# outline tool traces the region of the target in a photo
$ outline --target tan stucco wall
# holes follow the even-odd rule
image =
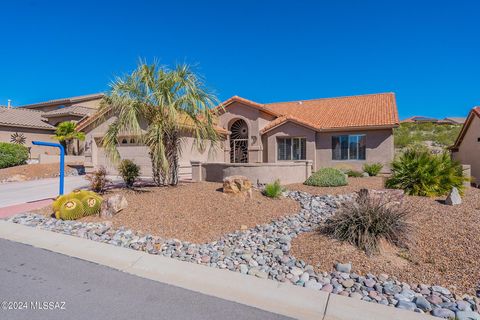
[[[11,135],[16,132],[21,133],[25,136],[26,140],[25,147],[31,147],[31,158],[38,158],[39,154],[52,154],[56,155],[59,153],[57,148],[34,146],[31,141],[35,141],[58,142],[50,138],[54,135],[53,131],[36,129],[26,128],[18,128],[14,127],[0,126],[0,142],[10,142]]]
[[[312,161],[314,169],[316,166],[315,137],[315,131],[291,122],[287,122],[282,125],[264,134],[264,140],[266,143],[266,147],[267,151],[265,155],[264,162],[274,163],[283,161],[278,160],[277,149],[277,138],[290,137],[297,137],[306,138],[306,160]]]
[[[387,172],[394,157],[394,142],[392,129],[385,129],[381,130],[346,131],[330,132],[325,132],[317,133],[316,140],[316,165],[313,167],[317,170],[322,167],[329,167],[350,168],[356,170],[362,170],[363,164],[380,162],[385,165],[383,171]],[[366,134],[366,160],[332,160],[332,136],[337,135],[345,135],[348,134]]]
[[[480,138],[480,118],[475,115],[459,147],[458,151],[453,153],[453,158],[459,161],[463,164],[469,164],[471,167],[471,175],[475,184],[480,184],[480,142],[478,142],[478,138]]]
[[[225,109],[226,112],[222,113],[219,117],[219,126],[227,130],[229,130],[232,123],[238,119],[242,119],[247,123],[249,131],[248,159],[250,163],[263,162],[263,151],[264,147],[261,139],[260,130],[270,121],[274,119],[274,117],[250,106],[238,102],[234,102]],[[230,150],[229,141],[226,141],[224,149],[225,151],[225,162],[229,162],[230,158],[229,154]]]
[[[181,177],[188,178],[191,174],[191,161],[216,162],[223,162],[224,156],[222,140],[213,146],[210,142],[205,142],[205,150],[199,150],[196,146],[194,138],[185,133],[182,139],[182,149],[179,162],[180,166],[180,173]],[[116,174],[116,165],[110,161],[101,146],[101,139],[111,123],[116,119],[112,117],[87,133],[86,134],[86,141],[89,146],[85,153],[85,158],[86,166],[90,167],[89,171],[101,165],[106,167],[109,174]],[[136,144],[118,145],[118,150],[122,159],[128,159],[132,160],[141,167],[141,172],[142,176],[151,176],[151,165],[147,147]]]
[[[222,182],[225,177],[237,175],[244,176],[251,180],[254,184],[258,183],[262,184],[271,183],[278,179],[283,184],[298,183],[303,182],[311,175],[312,169],[312,165],[311,161],[303,161],[289,162],[288,161],[275,163],[238,163],[234,164],[228,163],[207,163],[193,164],[194,171],[193,176],[193,181],[201,181]]]

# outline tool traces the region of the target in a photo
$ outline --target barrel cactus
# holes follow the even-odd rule
[[[70,198],[72,198],[80,200],[80,201],[85,197],[92,194],[93,192],[86,190],[82,190],[78,189],[73,191],[67,196]]]
[[[74,220],[80,218],[85,215],[85,211],[84,206],[80,200],[74,198],[66,200],[63,204],[62,203],[59,209],[55,214],[57,218],[59,218],[63,220]]]
[[[91,194],[87,194],[87,195],[83,197],[81,201],[83,205],[85,215],[90,215],[99,214],[101,208],[102,198],[94,193],[92,192]]]

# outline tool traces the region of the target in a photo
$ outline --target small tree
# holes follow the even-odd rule
[[[216,97],[206,88],[202,79],[192,71],[188,65],[179,65],[172,69],[154,63],[150,65],[141,62],[131,74],[115,80],[108,95],[104,99],[104,103],[100,106],[99,115],[110,111],[118,118],[111,123],[102,141],[102,145],[113,162],[118,162],[120,158],[117,148],[119,134],[127,132],[144,144],[148,149],[152,166],[153,180],[158,185],[174,185],[178,184],[179,158],[183,142],[182,135],[186,133],[194,137],[196,147],[202,150],[206,141],[215,144],[218,139],[218,135],[215,129],[215,115],[211,110],[217,103]]]
[[[85,140],[85,134],[76,130],[76,123],[71,121],[67,121],[65,122],[61,122],[57,127],[53,138],[61,143],[65,149],[66,154],[70,154],[71,148],[71,142],[76,139],[77,141],[81,141]]]

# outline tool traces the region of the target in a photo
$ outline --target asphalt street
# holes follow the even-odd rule
[[[27,319],[31,320],[42,319],[73,319],[117,319],[139,320],[144,319],[223,319],[287,319],[285,317],[247,306],[124,273],[104,266],[15,242],[0,239],[0,319]]]

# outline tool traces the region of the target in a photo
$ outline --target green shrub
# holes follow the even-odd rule
[[[311,175],[304,183],[305,185],[325,187],[330,187],[343,186],[347,185],[347,179],[345,174],[341,171],[337,169],[333,168],[322,168]]]
[[[21,165],[25,164],[29,157],[29,153],[28,148],[20,144],[8,143],[0,142],[0,169],[5,168]]]
[[[362,172],[361,172],[354,170],[347,170],[346,172],[345,170],[345,175],[346,173],[348,177],[361,177],[363,176]]]
[[[383,167],[383,164],[379,163],[375,163],[371,164],[364,164],[363,167],[363,171],[369,174],[369,176],[377,176]]]
[[[125,160],[122,160],[118,168],[119,173],[128,188],[132,188],[135,182],[138,178],[140,174],[140,167],[131,160],[127,159],[123,159]]]
[[[439,154],[432,154],[424,149],[409,148],[392,163],[392,176],[386,182],[387,188],[403,189],[406,194],[421,196],[438,196],[447,194],[454,186],[462,193],[464,180],[462,168],[459,162],[452,160],[450,156],[447,152]]]
[[[283,189],[283,188],[281,185],[279,180],[277,180],[274,182],[266,185],[263,193],[264,193],[265,196],[272,198],[278,198],[282,195]]]
[[[346,241],[356,246],[370,255],[378,252],[379,243],[383,239],[398,246],[404,246],[408,243],[408,238],[411,227],[408,221],[408,212],[399,206],[385,204],[380,198],[374,199],[368,195],[368,192],[359,192],[357,199],[345,203],[335,212],[333,216],[329,217],[320,228],[321,232],[342,241]]]

